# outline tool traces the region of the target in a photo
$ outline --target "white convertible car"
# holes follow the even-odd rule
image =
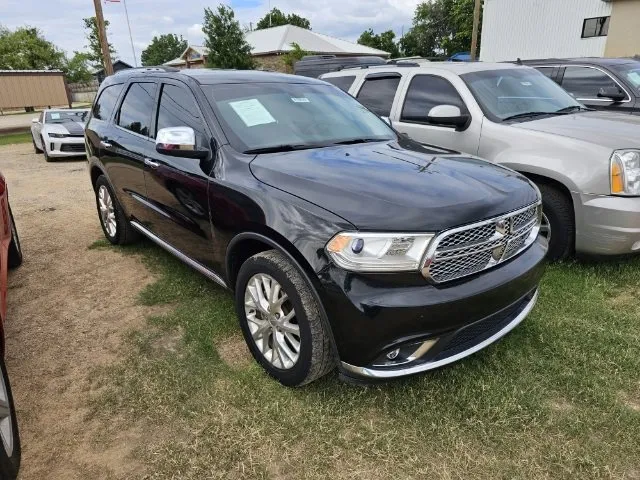
[[[39,117],[32,120],[31,130],[33,143],[36,153],[44,153],[45,160],[49,161],[53,158],[85,155],[84,128],[89,111],[88,109],[62,109],[60,110],[44,110]]]

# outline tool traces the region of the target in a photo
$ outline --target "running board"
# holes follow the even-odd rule
[[[228,289],[228,287],[222,278],[212,271],[198,262],[190,258],[182,252],[166,242],[154,234],[136,221],[130,221],[131,225],[137,230],[158,245],[176,257],[183,262],[207,277],[221,286]]]

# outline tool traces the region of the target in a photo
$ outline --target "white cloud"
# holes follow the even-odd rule
[[[203,31],[202,33],[203,24],[196,23],[187,28],[187,39],[190,43],[201,44],[204,38]]]
[[[169,16],[164,16],[163,15],[162,20],[164,23],[169,25],[174,23],[174,21],[173,17]]]

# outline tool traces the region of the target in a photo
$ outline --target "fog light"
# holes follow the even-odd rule
[[[393,360],[397,358],[399,354],[400,350],[399,348],[394,350],[393,350],[388,353],[387,353],[386,357],[390,360]]]

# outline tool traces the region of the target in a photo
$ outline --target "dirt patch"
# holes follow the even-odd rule
[[[566,413],[570,412],[574,409],[574,405],[570,403],[570,402],[563,398],[559,398],[550,402],[549,405],[552,410],[556,412],[562,413]]]
[[[125,333],[144,324],[146,316],[154,310],[137,304],[137,293],[154,278],[137,258],[108,248],[88,250],[87,246],[102,237],[86,165],[83,160],[46,163],[41,155],[34,154],[30,144],[0,147],[0,168],[8,181],[9,197],[24,252],[24,264],[9,275],[9,309],[6,327],[7,345],[7,362],[14,393],[23,446],[21,479],[123,478],[139,474],[142,467],[132,457],[131,452],[144,441],[145,433],[125,428],[105,429],[104,423],[89,417],[87,407],[91,391],[90,375],[95,368],[109,365],[119,358]],[[96,445],[96,437],[104,438],[100,445]]]
[[[252,362],[252,358],[245,341],[241,335],[237,334],[223,339],[215,345],[215,347],[222,361],[232,368],[244,368]]]

